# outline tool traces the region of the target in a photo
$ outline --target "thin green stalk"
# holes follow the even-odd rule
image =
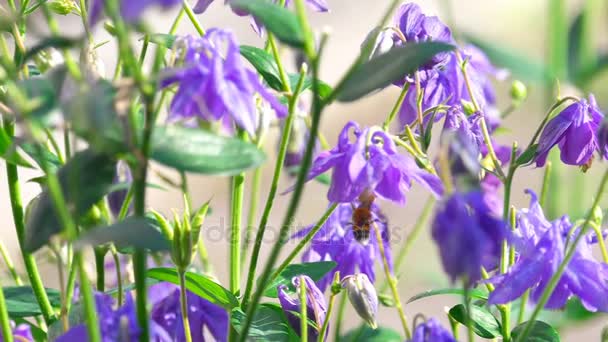
[[[123,289],[121,265],[120,259],[115,247],[112,245],[110,248],[110,253],[112,257],[115,267],[116,278],[117,284],[117,303],[119,307],[122,306],[123,300]]]
[[[60,162],[61,164],[65,163],[65,160],[62,154],[58,144],[51,131],[47,128],[45,128],[44,131],[48,141]]]
[[[552,162],[548,161],[545,166],[545,171],[543,177],[542,185],[540,194],[539,203],[543,208],[545,204],[547,199],[547,197],[551,176],[552,166]]]
[[[306,72],[306,68],[302,68],[300,75],[300,79],[294,93],[289,102],[289,112],[284,125],[283,132],[280,143],[279,151],[274,169],[273,176],[262,216],[258,225],[249,266],[247,281],[243,299],[243,306],[245,307],[253,290],[254,279],[256,275],[256,270],[263,239],[270,213],[271,212],[278,189],[278,183],[282,172],[292,127],[296,115],[297,101],[297,97],[302,89],[304,77]],[[290,91],[289,84],[283,84],[283,88]],[[281,63],[279,59],[278,63]]]
[[[0,286],[0,327],[4,341],[7,342],[13,342],[13,335],[10,323],[10,319],[8,313],[4,294],[3,290]]]
[[[86,0],[79,0],[79,5],[81,14],[81,18],[83,26],[85,30],[85,32],[89,41],[89,43],[93,43],[94,39],[92,34],[90,30],[90,26],[88,20],[88,13],[86,4]]]
[[[308,321],[307,316],[307,296],[306,283],[303,276],[300,276],[299,301],[300,299],[300,336],[302,341],[308,341]]]
[[[94,342],[101,342],[101,336],[93,293],[91,284],[87,274],[86,273],[86,267],[81,252],[75,252],[74,261],[78,267],[80,275],[80,290],[83,297],[85,317],[89,341]]]
[[[79,81],[82,80],[82,74],[80,69],[78,65],[72,56],[67,49],[62,49],[62,53],[64,60],[65,65],[68,71],[73,78]],[[58,37],[62,34],[59,29],[59,25],[55,19],[49,7],[49,3],[45,2],[41,7],[43,11],[44,16],[48,24],[49,29],[53,37]]]
[[[341,336],[342,324],[344,316],[346,309],[347,300],[347,296],[343,295],[342,294],[339,304],[338,310],[336,314],[334,332],[334,336],[333,341],[339,341],[341,340]]]
[[[7,268],[16,285],[19,286],[23,285],[23,283],[18,273],[17,272],[13,262],[6,248],[6,247],[2,241],[0,241],[0,253]]]
[[[520,310],[518,316],[518,322],[517,320],[518,325],[524,322],[526,309],[530,294],[530,290],[526,290],[528,291],[525,291],[521,298],[520,306]]]
[[[181,269],[177,271],[179,272],[180,297],[180,303],[182,319],[183,323],[184,335],[187,342],[192,342],[192,337],[191,333],[189,320],[187,299],[186,278],[186,270]]]
[[[540,312],[545,306],[569,263],[575,254],[577,246],[586,234],[593,216],[593,211],[599,204],[603,194],[605,186],[608,182],[608,171],[605,171],[596,194],[594,202],[579,232],[558,268],[555,274],[554,274],[545,288],[529,320],[521,334],[518,337],[517,341],[526,341],[526,337],[528,336],[536,318]]]
[[[420,127],[420,133],[424,132],[423,111],[422,107],[423,97],[423,91],[421,87],[421,84],[420,75],[418,71],[415,74],[416,99],[417,116],[417,120]]]
[[[72,301],[73,296],[75,287],[77,271],[77,267],[73,259],[69,266],[70,271],[68,274],[67,284],[65,290],[65,296],[62,302],[60,314],[61,319],[64,323],[65,331],[67,331],[69,327],[69,319],[68,315],[71,309]]]
[[[426,225],[430,216],[435,200],[432,196],[426,202],[420,215],[416,221],[416,223],[414,227],[406,239],[404,243],[400,249],[395,260],[394,269],[399,270],[403,263],[410,250],[420,233]],[[385,280],[383,284],[379,287],[381,292],[385,291],[388,286],[388,282]]]
[[[407,321],[406,315],[404,311],[398,291],[395,277],[392,274],[389,266],[385,248],[381,233],[376,223],[374,223],[373,226],[378,246],[382,259],[385,276],[391,290],[395,304],[395,308],[398,310],[399,316],[405,335],[407,340],[411,339],[411,333],[408,326]]]
[[[302,238],[298,244],[276,270],[270,278],[270,282],[277,278],[286,267],[292,263],[306,245],[313,239],[316,234],[323,226],[328,219],[338,206],[338,203],[332,203],[328,208],[321,218],[309,232]]]
[[[340,285],[340,272],[336,271],[334,274],[334,278],[332,284],[331,294],[330,296],[328,308],[326,313],[325,318],[318,336],[317,342],[325,342],[325,338],[327,334],[328,329],[335,302],[337,295],[341,292],[333,290],[333,286]]]
[[[240,288],[240,277],[241,273],[240,266],[241,241],[242,235],[242,224],[243,202],[245,186],[245,173],[240,173],[232,178],[231,214],[231,234],[229,267],[230,271],[230,290],[235,294]],[[241,139],[245,138],[245,132],[240,132]]]
[[[458,326],[459,328],[459,322],[456,320],[448,313],[447,315],[450,325],[452,333],[453,336],[455,340],[458,340],[459,338],[459,331]]]
[[[97,275],[96,280],[96,285],[97,291],[101,292],[105,291],[105,266],[104,262],[106,251],[105,246],[100,248],[95,248],[94,253],[95,258],[96,274]]]
[[[280,58],[279,52],[274,37],[271,33],[268,33],[268,41],[274,58],[276,62],[279,73],[280,78],[283,86],[283,90],[289,93],[291,92],[289,79],[286,73]]]
[[[250,195],[248,215],[245,238],[244,242],[243,251],[241,258],[241,267],[244,267],[246,257],[248,253],[253,233],[254,226],[254,222],[256,218],[256,214],[258,209],[258,205],[260,193],[261,180],[262,172],[262,168],[258,166],[255,170],[253,175]]]
[[[56,315],[54,313],[46,292],[38,270],[36,261],[33,255],[27,252],[24,247],[25,234],[24,211],[21,195],[19,180],[19,176],[17,166],[11,163],[5,163],[6,165],[9,194],[13,219],[22,257],[29,281],[45,321],[48,324],[55,320]],[[14,123],[5,118],[4,123],[4,130],[11,139],[14,135]]]
[[[388,131],[390,126],[390,125],[396,116],[400,109],[403,103],[405,97],[407,93],[410,86],[410,83],[406,83],[402,88],[402,89],[396,103],[395,104],[389,115],[385,121],[382,127],[384,131]]]
[[[475,339],[474,334],[473,325],[473,321],[471,317],[470,293],[470,290],[466,280],[465,282],[464,280],[464,302],[467,314],[466,321],[467,332],[468,340],[470,342],[474,342]]]
[[[196,16],[187,0],[184,0],[183,4],[183,8],[184,10],[197,32],[200,36],[204,36],[205,34],[205,30],[197,19]]]

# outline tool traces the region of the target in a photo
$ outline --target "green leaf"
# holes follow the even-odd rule
[[[536,155],[537,150],[538,148],[538,144],[533,144],[533,145],[521,154],[516,160],[516,164],[519,165],[524,165],[529,163],[533,160]]]
[[[297,337],[290,327],[281,308],[274,304],[264,303],[256,311],[247,337],[247,341],[285,341],[283,342],[298,340]],[[246,314],[238,307],[232,310],[230,320],[232,325],[236,331],[241,332],[246,320]]]
[[[13,287],[6,287],[2,288],[5,297],[7,310],[11,318],[23,318],[42,315],[42,312],[36,299],[33,289],[29,286],[17,286]],[[56,290],[46,288],[46,292],[52,307],[58,310],[61,306],[60,292]]]
[[[533,323],[532,329],[526,338],[526,342],[560,342],[560,337],[557,331],[550,325],[544,322],[536,320]],[[517,340],[518,336],[522,333],[528,323],[528,321],[520,324],[512,330],[511,335],[513,341]]]
[[[79,94],[71,98],[71,100],[63,105],[63,111],[66,121],[70,122],[71,127],[75,133],[84,139],[94,148],[99,151],[113,154],[127,151],[127,145],[124,138],[125,136],[124,128],[116,113],[115,102],[116,91],[111,83],[105,80],[100,80],[89,87],[80,90]]]
[[[304,36],[303,31],[295,14],[283,7],[265,0],[237,0],[231,2],[231,6],[246,11],[251,14],[264,25],[265,29],[273,34],[284,43],[296,48],[302,48],[304,45]]]
[[[426,291],[413,296],[413,297],[409,298],[406,304],[408,304],[421,299],[438,295],[443,295],[447,294],[463,296],[464,294],[463,289],[453,288],[446,288],[442,289],[438,289]],[[469,297],[473,298],[488,300],[488,293],[478,289],[471,289],[469,292]]]
[[[465,39],[479,48],[484,51],[493,64],[508,69],[514,76],[523,80],[538,82],[545,82],[553,80],[552,74],[547,67],[543,63],[522,55],[510,48],[504,47],[504,45],[498,45],[491,42],[480,39],[472,35],[465,34]]]
[[[253,46],[241,45],[240,50],[241,55],[250,63],[263,78],[270,87],[281,92],[283,88],[277,65],[272,55],[262,49]]]
[[[501,336],[501,327],[498,321],[486,308],[471,304],[470,306],[471,312],[472,327],[475,333],[482,338],[491,339]],[[468,317],[465,305],[459,304],[452,307],[449,311],[449,315],[458,322],[466,326],[467,324]]]
[[[27,51],[24,56],[24,62],[32,58],[40,52],[50,48],[55,48],[59,50],[68,49],[73,47],[78,44],[81,40],[67,37],[49,37],[43,39]]]
[[[330,85],[320,80],[319,81],[319,96],[322,100],[326,100],[332,93],[333,89]],[[295,89],[299,80],[300,76],[299,74],[289,74],[288,76],[291,88],[291,89]],[[312,88],[312,79],[310,76],[306,76],[302,86],[302,91]],[[283,89],[278,89],[281,90]]]
[[[341,337],[340,341],[345,342],[395,342],[404,340],[402,336],[396,331],[390,328],[382,327],[378,327],[377,329],[373,329],[367,325],[362,325],[357,328],[348,332],[346,335]]]
[[[19,81],[17,85],[26,94],[29,101],[33,106],[28,112],[27,119],[45,128],[49,124],[51,115],[58,106],[58,100],[57,91],[52,82],[45,77],[34,77]]]
[[[454,47],[448,44],[433,42],[426,42],[422,43],[413,43],[392,49],[384,54],[381,54],[358,66],[350,76],[345,81],[342,88],[337,95],[338,100],[344,102],[354,101],[376,90],[381,89],[402,78],[406,75],[412,73],[427,62],[438,53],[452,50]]]
[[[321,262],[316,262],[297,264],[292,264],[286,267],[272,283],[268,285],[264,293],[265,296],[272,298],[277,298],[277,288],[279,285],[283,285],[287,286],[287,292],[291,293],[295,293],[295,287],[292,283],[292,279],[297,276],[306,275],[315,281],[319,280],[329,272],[336,267],[336,262],[332,261],[323,261]]]
[[[161,33],[156,33],[154,34],[149,35],[149,42],[152,43],[168,48],[172,48],[178,36],[169,34]],[[139,40],[143,40],[145,38],[143,38]]]
[[[213,134],[204,130],[171,125],[157,127],[154,131],[151,158],[160,163],[181,171],[205,174],[224,175],[234,175],[262,164],[265,159],[264,153],[253,144],[245,142],[235,137],[226,137]]]
[[[41,169],[43,169],[43,165],[46,163],[50,171],[54,172],[55,171],[62,166],[61,162],[57,156],[51,152],[49,150],[46,146],[42,146],[35,143],[26,142],[18,144],[19,148],[25,152],[28,156],[32,158]],[[8,153],[12,156],[16,151]],[[40,146],[43,149],[39,149]]]
[[[160,231],[154,219],[150,218],[129,217],[124,220],[106,227],[95,228],[82,234],[75,243],[75,248],[79,249],[87,245],[97,246],[112,242],[120,249],[130,247],[149,250],[153,252],[168,251],[170,248],[169,242]]]
[[[4,159],[9,163],[28,168],[32,168],[32,166],[21,154],[16,148],[11,137],[7,134],[3,127],[0,126],[0,156]]]
[[[112,185],[115,172],[115,160],[107,155],[97,153],[88,149],[74,155],[72,159],[58,171],[58,178],[66,205],[70,210],[73,217],[78,221],[96,203],[102,199]],[[25,249],[29,252],[35,251],[47,243],[50,237],[60,232],[61,228],[51,197],[46,188],[32,209],[26,221]]]
[[[186,272],[186,288],[190,291],[203,298],[208,300],[213,303],[223,307],[228,310],[231,310],[239,305],[238,299],[228,290],[223,287],[210,278],[209,277],[191,272]],[[155,268],[148,270],[147,275],[150,278],[169,282],[175,284],[179,284],[179,278],[177,272],[174,268]]]

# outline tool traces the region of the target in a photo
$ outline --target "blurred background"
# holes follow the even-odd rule
[[[502,143],[511,144],[514,140],[526,145],[558,88],[555,82],[558,78],[561,95],[581,95],[587,91],[594,91],[602,108],[608,108],[608,94],[601,71],[602,56],[608,42],[607,7],[604,1],[502,0],[416,1],[427,14],[435,14],[453,28],[460,38],[466,37],[489,43],[497,54],[491,56],[503,65],[518,67],[510,79],[496,83],[499,108],[504,109],[510,104],[509,87],[512,79],[520,79],[528,85],[529,99],[504,121],[505,133],[497,137]],[[380,19],[390,1],[328,0],[331,13],[311,14],[315,30],[329,30],[331,34],[321,64],[321,78],[329,84],[335,83],[358,54],[360,44],[370,30]],[[195,207],[212,198],[213,213],[206,221],[203,234],[216,275],[223,284],[228,284],[228,271],[229,179],[188,175],[188,179]],[[401,295],[404,300],[425,290],[449,287],[449,281],[441,271],[436,248],[430,239],[429,230],[425,228],[407,258],[404,267],[397,271]],[[322,131],[332,145],[344,124],[352,119],[364,124],[380,124],[384,119],[398,97],[399,88],[389,87],[381,92],[347,105],[335,104],[328,108],[322,117]],[[561,170],[557,179],[561,192],[553,195],[552,217],[567,213],[579,218],[590,205],[598,181],[597,170],[606,167],[596,162],[595,167],[584,175],[578,169]],[[397,249],[415,224],[428,195],[415,185],[404,208],[381,203],[391,225],[393,251]],[[229,28],[235,31],[241,44],[262,46],[264,41],[251,30],[249,18],[236,16],[218,0],[199,19],[205,28],[216,27]],[[327,206],[325,186],[312,181],[306,189],[296,221],[298,227],[313,223],[321,216]],[[424,299],[405,306],[409,320],[419,313],[427,317],[436,316],[448,326],[445,310],[460,301],[458,297],[443,296]],[[596,315],[592,319],[562,326],[562,341],[572,341],[575,337],[587,340],[599,340],[602,327],[608,323],[607,315]],[[531,167],[519,170],[513,189],[513,205],[526,208],[528,200],[522,191],[527,187],[539,191],[542,170]],[[167,214],[174,208],[181,210],[182,200],[179,191],[166,187],[170,190],[149,189],[148,206]],[[0,232],[15,261],[19,263],[19,253],[7,196],[3,196],[0,206]],[[260,201],[264,204],[272,173],[272,166],[276,152],[277,131],[273,130],[267,139],[266,147],[269,163],[264,167]],[[147,23],[154,32],[166,32],[177,11],[150,11]],[[265,244],[273,242],[288,201],[288,196],[282,196],[275,203]],[[111,42],[97,50],[110,77],[115,64],[116,48]],[[588,14],[583,21],[588,41],[573,40],[571,33],[570,53],[564,42],[569,42],[568,26],[581,22],[580,13]],[[77,36],[83,33],[77,16],[59,17],[65,34]],[[380,307],[379,324],[399,328],[398,317],[393,308]],[[45,285],[56,286],[56,270],[40,253],[40,260],[45,273]],[[23,188],[26,203],[39,192],[38,184],[24,183]],[[344,328],[351,329],[360,323],[358,316],[348,314]],[[191,23],[184,19],[179,29],[180,34],[195,33]],[[572,47],[589,44],[592,54],[578,54]],[[97,43],[109,38],[107,33],[99,26],[95,32]],[[177,180],[179,176],[154,164],[153,169]],[[5,173],[0,171],[0,193],[7,194]],[[280,189],[285,189],[294,181],[285,175],[280,184]],[[574,62],[585,58],[593,63],[593,70]],[[286,49],[282,54],[290,67],[294,58]],[[23,170],[23,180],[38,176],[30,171]],[[153,182],[162,184],[162,180],[152,171]],[[269,248],[262,248],[262,261]],[[244,201],[249,204],[249,190]],[[563,67],[570,60],[570,69]],[[248,174],[247,187],[251,179]]]

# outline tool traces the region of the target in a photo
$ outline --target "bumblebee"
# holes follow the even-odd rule
[[[359,197],[359,204],[356,208],[354,204],[351,204],[353,208],[352,219],[352,227],[354,236],[357,241],[363,244],[367,244],[370,236],[370,231],[375,220],[374,215],[371,209],[373,203],[376,197],[372,193],[365,191]]]

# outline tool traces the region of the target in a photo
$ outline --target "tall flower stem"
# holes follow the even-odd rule
[[[340,281],[340,272],[336,271],[334,275],[329,303],[325,318],[318,337],[317,342],[324,342],[327,334],[329,324],[335,303],[336,298],[340,292],[338,289],[338,291],[334,290],[334,286],[341,286]]]
[[[340,299],[338,310],[336,314],[334,330],[334,337],[333,341],[340,341],[341,337],[342,324],[344,317],[344,316],[346,309],[347,300],[347,296],[343,295]]]
[[[104,262],[106,251],[105,247],[100,248],[95,248],[94,253],[97,278],[96,279],[96,288],[98,292],[103,292],[105,287],[105,267]]]
[[[22,282],[21,278],[17,272],[13,262],[6,248],[6,247],[2,241],[0,241],[0,254],[1,254],[6,267],[11,275],[12,278],[16,285],[19,286],[23,285],[23,280]]]
[[[526,337],[528,336],[536,318],[540,312],[545,306],[569,263],[573,257],[576,251],[578,245],[585,235],[590,227],[590,223],[592,219],[594,209],[598,206],[603,195],[605,186],[608,182],[608,170],[605,171],[601,181],[593,203],[579,232],[558,268],[543,291],[541,296],[529,320],[521,334],[518,337],[517,341],[526,341]]]
[[[463,289],[464,297],[464,303],[466,310],[467,314],[466,321],[467,333],[468,341],[470,342],[474,342],[475,338],[474,335],[473,326],[473,322],[471,317],[470,290],[469,286],[467,281],[464,281],[464,291]]]
[[[411,84],[407,83],[402,87],[402,89],[396,102],[384,123],[382,127],[384,131],[388,131],[390,126],[390,125],[396,116],[404,101],[404,99],[409,89],[410,85]]]
[[[56,319],[54,312],[43,285],[34,256],[26,251],[24,247],[25,233],[24,210],[21,194],[20,187],[18,170],[16,165],[11,163],[6,163],[6,168],[9,194],[13,219],[22,257],[28,278],[46,324],[49,324]],[[4,118],[4,130],[11,139],[14,135],[14,122],[8,121],[11,119]]]
[[[179,276],[180,296],[180,302],[181,312],[183,324],[184,334],[187,342],[192,342],[192,337],[191,333],[189,320],[187,299],[186,278],[186,270],[182,269],[178,269]]]
[[[308,341],[308,329],[307,302],[307,298],[306,283],[303,276],[300,276],[300,286],[299,290],[300,308],[300,336],[302,341]]]
[[[2,336],[5,342],[13,342],[13,336],[6,304],[4,293],[2,288],[0,286],[0,331],[2,332]]]
[[[120,259],[115,247],[112,245],[110,248],[110,253],[112,257],[115,267],[117,287],[117,303],[119,307],[122,306],[123,300],[123,289],[121,265]]]
[[[383,266],[386,278],[392,293],[394,302],[395,302],[395,307],[398,311],[400,320],[407,340],[411,339],[411,333],[408,326],[407,321],[406,315],[404,311],[400,297],[398,292],[396,279],[392,274],[390,269],[386,255],[386,250],[383,242],[382,235],[376,223],[374,223],[373,226],[380,253],[382,257]]]
[[[187,0],[184,0],[183,5],[183,9],[193,25],[197,32],[200,36],[204,36],[206,33],[204,29],[200,23],[197,19],[196,16]]]
[[[261,179],[262,173],[262,168],[258,167],[253,173],[249,204],[248,217],[244,242],[243,251],[241,255],[241,267],[244,267],[247,253],[251,244],[251,240],[253,237],[254,222],[256,218],[256,213],[257,213],[260,194]]]
[[[243,202],[245,186],[245,173],[240,173],[232,178],[231,213],[231,234],[229,267],[230,271],[230,290],[235,294],[240,288],[240,259],[241,247]],[[239,134],[243,140],[246,134],[244,131]]]
[[[244,293],[243,302],[243,306],[246,306],[253,289],[253,285],[256,274],[256,269],[264,235],[268,221],[278,189],[278,183],[282,172],[292,127],[296,114],[297,98],[302,88],[307,68],[303,67],[300,73],[300,79],[289,102],[289,112],[285,122],[280,143],[279,151],[275,165],[270,188],[262,216],[259,223],[253,247],[251,259],[249,266],[246,288]],[[290,90],[289,84],[283,84],[285,90]]]

